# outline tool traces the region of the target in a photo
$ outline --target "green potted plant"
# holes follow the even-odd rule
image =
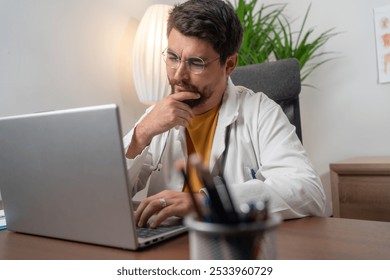
[[[300,64],[301,72],[301,81],[305,80],[317,67],[333,59],[332,57],[324,58],[331,52],[321,52],[321,47],[331,38],[338,33],[333,33],[333,28],[321,33],[315,38],[313,34],[314,28],[306,30],[305,25],[310,11],[311,5],[308,7],[301,25],[299,31],[292,31],[290,22],[284,14],[287,4],[272,4],[268,5],[262,4],[258,4],[258,0],[237,0],[233,7],[237,13],[243,26],[244,30],[242,46],[239,51],[239,66],[244,65],[262,63],[273,59],[296,58]]]
[[[234,7],[244,29],[242,45],[239,51],[239,57],[238,66],[261,63],[268,61],[273,49],[273,43],[270,36],[276,31],[279,17],[281,16],[285,6],[280,4],[262,5],[258,8],[257,5],[257,0],[253,0],[247,3],[243,0],[239,0],[237,5],[236,1]]]

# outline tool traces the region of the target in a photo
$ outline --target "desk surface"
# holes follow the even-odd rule
[[[279,259],[297,259],[301,260],[312,259],[383,259],[390,260],[390,223],[382,222],[333,218],[308,217],[301,219],[286,221],[279,227],[277,237]],[[3,230],[0,234],[0,259],[81,259],[133,259],[137,260],[158,259],[189,259],[188,235],[186,234],[146,249],[136,252],[106,247],[21,234]]]

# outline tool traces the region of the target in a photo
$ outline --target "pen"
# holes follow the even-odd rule
[[[240,221],[230,194],[228,188],[224,179],[222,176],[215,176],[214,179],[215,186],[221,200],[226,213],[228,214],[229,223],[237,223]]]
[[[189,162],[196,170],[200,179],[208,192],[209,198],[209,204],[212,211],[210,217],[213,222],[229,223],[229,219],[228,215],[225,210],[222,202],[216,188],[212,177],[208,170],[203,166],[200,159],[198,155],[192,154],[189,159]]]
[[[251,175],[252,179],[256,179],[256,173],[253,168],[252,170],[251,168]]]

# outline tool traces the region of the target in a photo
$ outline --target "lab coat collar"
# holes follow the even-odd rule
[[[220,126],[224,129],[225,128],[231,124],[237,119],[238,115],[239,104],[238,99],[238,93],[235,86],[229,76],[227,83],[227,87],[224,94],[219,114],[218,126]]]

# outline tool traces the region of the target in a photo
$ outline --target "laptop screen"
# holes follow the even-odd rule
[[[124,157],[118,107],[114,105],[98,106],[9,117],[0,119],[0,188],[2,195],[8,228],[14,231],[124,248],[135,249],[138,245],[136,240],[132,206]]]

